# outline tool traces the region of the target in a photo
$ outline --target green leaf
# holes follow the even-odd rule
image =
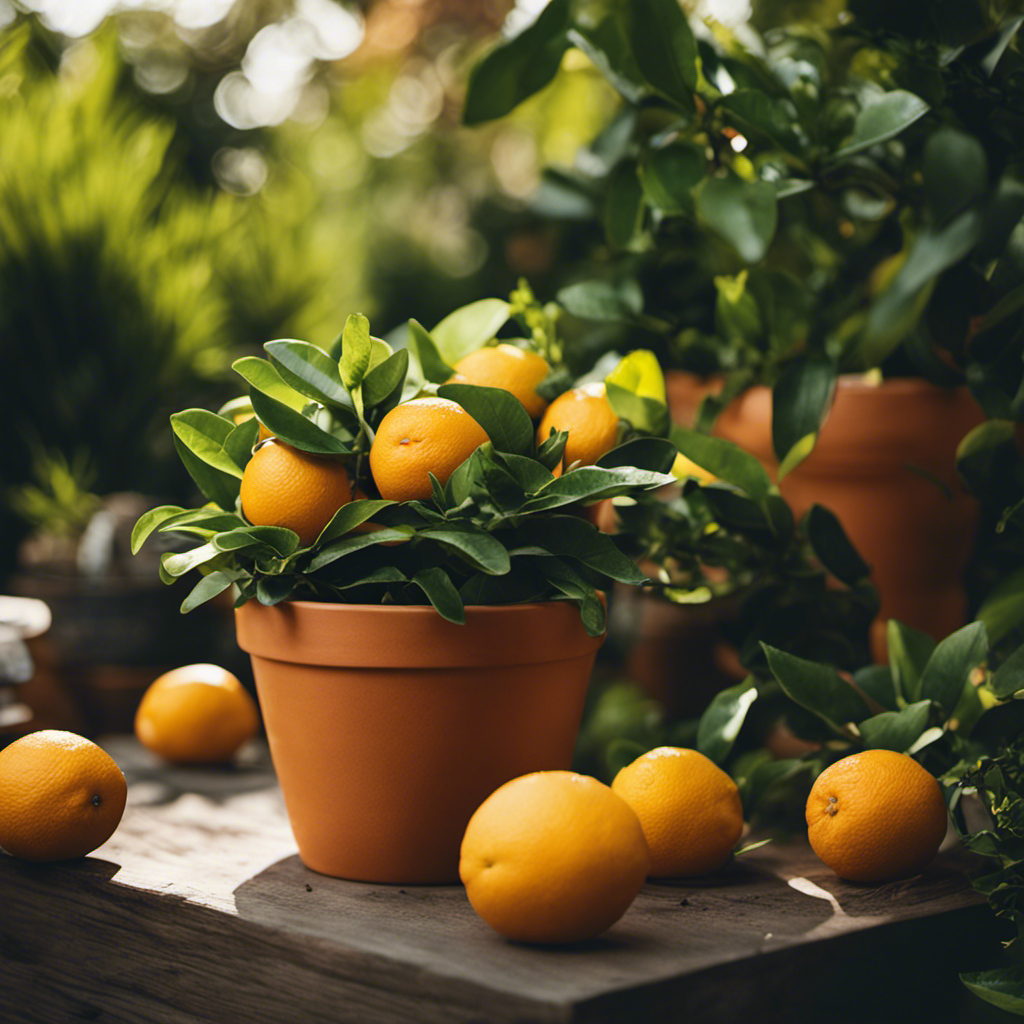
[[[213,467],[192,453],[175,433],[172,438],[176,452],[192,479],[208,500],[212,501],[225,510],[233,510],[239,493],[240,479],[233,473],[227,473]]]
[[[351,450],[347,444],[321,428],[308,418],[270,397],[254,390],[251,395],[256,415],[276,437],[282,441],[308,453],[326,455],[349,454]]]
[[[532,24],[513,38],[495,48],[472,69],[463,112],[463,123],[472,125],[505,116],[524,100],[544,87],[555,77],[568,44],[566,33],[569,22],[569,0],[551,0]]]
[[[409,351],[401,348],[369,372],[362,383],[363,400],[367,408],[374,408],[382,405],[386,399],[400,397],[408,369],[409,359]]]
[[[256,595],[261,604],[268,606],[273,606],[291,598],[295,588],[295,578],[291,576],[266,576],[259,579],[256,586]]]
[[[409,582],[420,588],[431,604],[444,619],[457,624],[465,624],[465,613],[461,597],[445,571],[438,567],[430,567],[414,575]]]
[[[274,365],[262,358],[252,356],[241,358],[232,363],[232,368],[253,388],[287,406],[294,411],[301,412],[307,403],[306,398],[286,383]]]
[[[629,104],[636,104],[647,96],[649,91],[634,59],[626,33],[625,16],[625,5],[585,5],[577,3],[574,10],[575,21],[568,33],[569,41],[589,58],[596,68]]]
[[[718,234],[735,249],[740,258],[750,264],[760,261],[765,255],[774,236],[777,223],[777,201],[774,189],[769,183],[762,181],[747,182],[733,174],[726,177],[707,178],[695,191],[697,220]]]
[[[525,514],[548,510],[581,501],[590,502],[626,494],[638,489],[650,489],[675,483],[675,478],[668,474],[653,473],[648,471],[624,467],[606,469],[593,466],[585,466],[563,473],[522,506],[520,513]]]
[[[870,570],[848,538],[839,520],[832,512],[820,505],[814,504],[804,518],[802,527],[816,557],[828,572],[847,585],[854,586],[869,577]]]
[[[916,742],[927,727],[931,711],[931,700],[922,700],[906,707],[899,711],[885,711],[863,721],[858,725],[865,747],[871,749],[885,749],[906,753]]]
[[[494,449],[493,458],[498,461],[507,469],[518,485],[525,494],[534,494],[553,481],[553,473],[534,458],[499,452]]]
[[[446,363],[453,366],[464,356],[478,349],[495,337],[498,331],[509,319],[510,307],[507,301],[496,299],[483,299],[457,309],[442,320],[430,333],[439,352]]]
[[[442,384],[450,380],[454,373],[454,369],[443,360],[430,334],[414,318],[408,321],[410,339],[410,343],[416,354],[425,380],[437,384]]]
[[[328,407],[352,408],[352,401],[340,378],[338,364],[320,348],[303,341],[281,339],[265,343],[264,349],[286,383],[301,394]]]
[[[533,451],[534,444],[534,427],[529,415],[518,400],[505,389],[466,384],[446,384],[438,388],[438,396],[457,402],[484,430],[494,446],[499,451],[525,455]]]
[[[1024,1016],[1024,967],[1016,966],[977,972],[963,973],[959,975],[961,981],[970,991],[983,1000],[1001,1009],[1019,1016]]]
[[[317,547],[321,547],[346,534],[356,527],[366,522],[383,509],[397,504],[393,501],[381,499],[358,499],[343,505],[334,515],[322,531],[316,542]]]
[[[607,240],[614,249],[626,249],[641,230],[644,207],[644,196],[637,170],[637,165],[631,158],[620,162],[609,176],[603,212],[603,221]]]
[[[339,364],[339,373],[341,381],[350,392],[361,384],[371,366],[372,345],[368,319],[360,314],[350,314],[347,319],[342,334],[342,349]]]
[[[868,697],[887,710],[896,710],[897,706],[895,690],[893,682],[892,671],[888,665],[874,664],[862,667],[855,672],[853,677],[856,685]]]
[[[594,465],[598,468],[606,468],[633,467],[658,473],[669,473],[675,460],[678,451],[672,442],[664,438],[634,438],[612,449],[600,457]]]
[[[600,280],[590,280],[575,283],[560,290],[557,295],[558,303],[572,315],[586,319],[631,322],[642,312],[642,294],[635,280],[628,280],[617,284]]]
[[[555,556],[572,558],[592,569],[626,585],[641,585],[647,578],[632,560],[622,553],[611,538],[586,521],[576,516],[555,515],[525,522],[517,534],[524,544],[536,546]]]
[[[450,523],[428,528],[420,531],[416,535],[418,539],[432,540],[449,548],[456,552],[479,571],[492,575],[503,575],[511,569],[508,551],[500,542],[488,533],[464,523]]]
[[[736,487],[759,503],[764,503],[772,488],[772,483],[762,464],[752,455],[731,442],[724,439],[704,434],[692,429],[676,425],[672,427],[671,438],[680,452],[690,460],[720,479]]]
[[[753,677],[749,677],[742,682],[719,692],[712,700],[700,718],[697,735],[697,749],[717,764],[721,765],[730,752],[749,711],[759,694]]]
[[[180,607],[180,613],[185,614],[222,593],[247,574],[238,570],[217,570],[203,577],[184,600]]]
[[[1024,568],[1012,572],[1001,581],[989,594],[977,612],[976,619],[984,623],[991,643],[996,644],[1024,621]]]
[[[246,526],[215,534],[210,543],[220,551],[230,551],[258,545],[265,545],[282,557],[287,557],[299,548],[299,536],[292,530],[280,527],[268,526]]]
[[[644,193],[650,205],[668,215],[686,214],[692,210],[694,202],[692,190],[703,178],[706,172],[706,155],[694,145],[684,142],[677,142],[664,148],[647,152],[640,166],[640,179]]]
[[[869,710],[862,697],[831,667],[805,660],[772,647],[762,642],[760,645],[766,656],[771,671],[788,696],[797,703],[819,717],[838,733],[844,725],[861,721],[869,716]]]
[[[217,557],[221,553],[212,543],[208,543],[186,552],[164,554],[161,558],[161,566],[168,575],[177,578],[197,567]]]
[[[928,635],[894,619],[887,621],[887,637],[888,655],[897,701],[900,706],[918,700],[920,693],[920,677],[935,648],[935,641]]]
[[[665,378],[656,356],[650,350],[636,349],[627,354],[605,378],[606,383],[613,383],[632,394],[665,404],[667,400]]]
[[[605,607],[595,589],[565,563],[556,558],[542,558],[537,561],[540,571],[549,583],[579,607],[582,622],[589,636],[599,636],[605,632],[606,622]]]
[[[172,430],[177,438],[201,461],[225,474],[242,479],[243,469],[224,449],[225,442],[235,428],[234,424],[222,417],[203,409],[190,409],[173,414],[170,418]]]
[[[410,535],[407,531],[391,528],[384,529],[358,534],[351,537],[346,537],[323,548],[314,555],[306,569],[307,573],[315,572],[345,556],[367,547],[395,541],[402,542],[409,540]]]
[[[606,397],[616,414],[637,430],[654,435],[663,435],[668,431],[670,424],[670,416],[668,408],[664,401],[635,394],[610,381],[606,385]]]
[[[787,471],[796,463],[790,458],[794,450],[809,436],[816,438],[834,396],[838,369],[830,359],[811,355],[794,359],[784,366],[772,390],[772,440],[776,455]],[[779,479],[785,476],[780,465]]]
[[[793,128],[797,120],[796,112],[788,102],[771,96],[759,89],[739,88],[720,99],[719,106],[727,112],[728,120],[746,136],[754,136],[764,138],[794,153],[800,154],[799,140]]]
[[[175,518],[185,511],[181,506],[171,505],[162,505],[149,510],[141,516],[134,526],[131,535],[131,551],[133,555],[137,554],[145,540],[163,523]]]
[[[925,114],[930,108],[924,100],[912,93],[902,90],[894,90],[883,95],[858,113],[851,136],[835,154],[835,160],[844,159],[898,135]]]
[[[224,449],[228,456],[238,465],[244,469],[258,440],[260,425],[255,416],[254,416],[237,425],[228,436],[224,443]]]
[[[698,54],[696,41],[685,14],[677,0],[633,0],[624,7],[627,21],[627,33],[638,70],[648,84],[687,113],[695,110],[694,95],[698,79]]]
[[[922,171],[926,199],[937,224],[945,224],[956,215],[982,198],[988,187],[988,164],[985,151],[980,142],[972,136],[947,126],[930,136],[925,147]]]
[[[1024,689],[1024,645],[1020,645],[1012,652],[993,674],[990,681],[990,688],[995,696],[1004,699],[1009,698]]]
[[[936,701],[949,716],[956,706],[971,671],[987,658],[988,650],[988,640],[984,625],[977,621],[966,625],[938,643],[931,655],[921,675],[919,692],[921,697]]]

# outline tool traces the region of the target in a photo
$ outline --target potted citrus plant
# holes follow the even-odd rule
[[[1021,375],[1019,325],[1021,274],[1014,229],[1024,209],[1017,113],[1020,108],[1018,19],[1009,7],[913,5],[917,16],[862,2],[831,6],[818,24],[773,21],[777,6],[754,4],[754,23],[737,33],[715,24],[696,34],[676,0],[600,6],[555,1],[533,25],[487,54],[471,77],[465,117],[471,124],[503,115],[554,77],[567,47],[581,51],[621,95],[620,109],[572,170],[553,173],[544,208],[562,195],[568,221],[586,209],[605,227],[602,248],[568,263],[570,278],[558,296],[570,313],[654,350],[668,368],[677,419],[707,429],[719,411],[717,431],[750,447],[772,471],[798,514],[818,500],[837,513],[873,570],[883,600],[876,641],[893,615],[940,636],[963,622],[966,612],[961,582],[977,513],[954,470],[958,444],[975,456],[1001,442],[1016,416]]]
[[[197,569],[203,576],[181,606],[185,612],[233,587],[239,645],[250,653],[270,747],[302,859],[316,871],[357,879],[406,883],[456,881],[461,834],[475,807],[502,782],[531,770],[568,768],[593,661],[605,631],[605,592],[613,583],[638,584],[645,579],[633,562],[580,511],[580,504],[663,486],[676,450],[664,439],[637,437],[613,414],[616,430],[584,460],[565,463],[567,438],[588,432],[584,423],[541,431],[515,394],[523,369],[535,416],[564,376],[535,370],[554,350],[554,325],[539,307],[517,307],[496,299],[474,303],[448,316],[432,333],[411,320],[408,347],[395,349],[370,334],[367,319],[354,314],[329,349],[290,339],[266,343],[267,358],[244,357],[234,367],[249,384],[249,397],[217,413],[194,408],[172,416],[175,446],[209,503],[195,510],[163,505],[141,517],[132,540],[136,550],[154,530],[195,536],[197,547],[161,558],[161,576],[168,582]],[[493,338],[515,312],[531,337],[514,343]]]

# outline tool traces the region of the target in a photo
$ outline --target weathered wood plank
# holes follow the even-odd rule
[[[239,771],[164,769],[126,739],[109,746],[130,777],[129,805],[116,835],[90,859],[62,865],[28,865],[0,857],[0,1022],[46,1024],[67,1020],[185,1024],[207,1020],[284,1024],[295,1022],[494,1022],[732,1021],[747,1013],[756,1021],[800,1020],[826,1012],[830,1020],[953,1020],[958,993],[955,971],[980,964],[994,940],[989,913],[967,886],[963,863],[946,855],[920,878],[886,886],[856,886],[837,880],[803,844],[766,846],[741,859],[712,884],[648,884],[622,920],[597,941],[563,949],[538,949],[506,942],[476,917],[459,886],[398,887],[347,882],[310,873],[298,860],[265,752]],[[973,945],[977,963],[960,960]]]

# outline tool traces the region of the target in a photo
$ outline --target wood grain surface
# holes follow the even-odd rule
[[[130,779],[128,807],[116,835],[88,859],[56,865],[31,865],[0,856],[0,1023],[54,1024],[83,1020],[128,1024],[400,1022],[460,1022],[805,1021],[957,1021],[962,1003],[956,972],[990,963],[997,935],[988,910],[968,887],[963,860],[947,852],[921,877],[886,886],[857,886],[837,880],[802,843],[770,844],[739,859],[721,876],[700,884],[648,884],[621,921],[597,941],[565,948],[538,948],[506,942],[475,916],[460,886],[376,886],[328,878],[306,870],[297,857],[265,749],[257,748],[237,770],[171,769],[158,764],[127,737],[105,742]]]

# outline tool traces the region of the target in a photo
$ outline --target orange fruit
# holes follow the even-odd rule
[[[256,734],[259,723],[257,706],[236,676],[221,667],[210,664],[193,664],[180,667],[161,675],[147,688],[137,709],[134,725],[136,736],[144,746],[169,762],[181,764],[196,763],[214,764],[228,762],[243,743]]]
[[[643,885],[650,860],[638,818],[612,790],[594,778],[567,771],[541,771],[516,778],[494,791],[475,812],[466,829],[461,848],[460,874],[472,907],[490,926],[509,939],[527,942],[558,943],[582,941],[600,935],[623,915]]]
[[[887,882],[919,873],[935,856],[947,832],[948,817],[945,800],[936,778],[906,754],[880,749],[853,754],[834,763],[816,778],[805,807],[809,841],[816,855],[840,877],[857,882]]]
[[[386,414],[378,427],[369,455],[371,473],[382,498],[397,501],[430,498],[432,492],[428,473],[432,473],[443,486],[454,471],[475,449],[489,440],[483,429],[457,402],[437,397],[424,397],[400,404]]]
[[[16,740],[0,751],[0,846],[13,856],[32,861],[57,861],[85,856],[108,840],[118,826],[125,808],[127,788],[124,775],[111,757],[95,743],[76,734],[58,730],[40,730]]]
[[[566,468],[576,462],[590,466],[614,446],[618,436],[619,418],[606,397],[606,389],[604,383],[590,383],[566,392],[554,400],[545,412],[537,432],[538,445],[546,440],[552,430],[567,430],[569,434],[563,457],[563,463]]]
[[[700,752],[691,749],[663,746],[647,752],[619,771],[612,782],[612,789],[625,800],[638,816],[651,853],[651,875],[657,877],[697,876],[715,872],[726,864],[743,830],[743,814],[738,789],[731,777]]]
[[[536,352],[527,351],[511,344],[501,343],[496,346],[481,348],[464,357],[455,364],[456,376],[453,380],[483,386],[500,388],[508,391],[521,402],[532,419],[538,419],[549,403],[536,392],[537,386],[545,379],[551,368],[547,361]]]
[[[308,454],[276,440],[271,440],[257,448],[244,470],[240,491],[243,515],[253,524],[288,528],[298,534],[302,547],[312,544],[339,508],[350,501],[352,496],[350,480],[344,464],[334,458]]]

